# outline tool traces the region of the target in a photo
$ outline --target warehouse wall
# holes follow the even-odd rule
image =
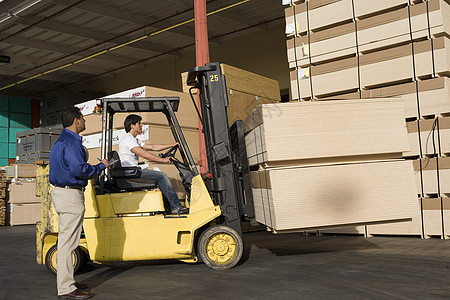
[[[284,23],[271,28],[264,32],[257,32],[244,35],[216,44],[210,44],[210,60],[224,63],[244,69],[279,81],[281,91],[289,88],[289,71],[287,59],[286,40],[284,32]],[[177,57],[170,57],[156,61],[150,61],[135,68],[126,70],[118,74],[93,80],[90,82],[75,86],[72,91],[77,92],[85,90],[90,90],[101,91],[109,94],[144,85],[182,91],[182,86],[180,74],[195,66],[195,50],[183,53]]]

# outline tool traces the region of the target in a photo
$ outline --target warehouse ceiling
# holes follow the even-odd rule
[[[195,49],[193,0],[136,0],[132,1],[110,0],[0,0],[0,55],[11,58],[9,63],[0,63],[0,95],[20,95],[34,97],[41,97],[53,92],[102,76],[111,75],[140,64],[168,57],[178,56],[185,51],[191,51]],[[207,0],[208,20],[208,32],[210,43],[219,45],[224,40],[248,33],[258,31],[264,32],[270,27],[284,22],[284,11],[280,0]]]

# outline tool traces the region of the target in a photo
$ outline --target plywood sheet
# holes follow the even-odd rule
[[[442,220],[443,220],[443,215],[444,211],[443,200],[442,198],[423,198],[423,220],[424,234],[427,236],[440,236],[444,235],[444,228]]]
[[[313,7],[309,7],[309,11],[306,11],[306,4],[302,4],[297,6],[295,18],[299,25],[298,31],[303,32],[307,30],[316,31],[332,25],[341,23],[346,22],[351,22],[353,17],[352,4],[352,0],[340,0],[342,1],[337,1],[321,6],[315,8]],[[290,21],[291,19],[287,20]]]
[[[403,116],[403,103],[401,99],[373,99],[330,101],[318,101],[294,102],[262,105],[249,116],[244,122],[244,127],[248,135],[250,131],[256,128],[255,123],[263,124],[264,128],[261,134],[267,154],[267,161],[272,162],[305,160],[326,158],[371,155],[376,155],[384,153],[399,153],[409,150],[409,144],[405,122]],[[261,145],[259,151],[252,149],[253,152],[261,153],[263,149]]]
[[[268,178],[263,185],[252,187],[255,189],[268,187],[269,197],[262,192],[260,204],[263,208],[264,216],[259,216],[257,220],[264,220],[266,225],[277,230],[308,229],[357,224],[367,224],[375,222],[404,219],[413,217],[417,211],[417,196],[414,191],[415,186],[412,162],[400,160],[359,164],[348,164],[298,168],[283,168],[258,171]]]
[[[422,236],[422,223],[420,209],[420,203],[418,202],[414,206],[416,210],[413,216],[411,221],[390,223],[373,225],[367,225],[368,234],[373,235],[405,235]]]
[[[387,10],[391,10],[392,8],[404,6],[408,5],[408,0],[356,0],[354,2],[355,16],[359,18],[378,13],[382,13]]]
[[[437,158],[433,157],[434,158],[426,158],[419,160],[414,160],[414,167],[416,175],[416,181],[419,181],[418,188],[419,188],[418,193],[421,193],[420,186],[424,186],[423,187],[424,194],[430,196],[435,195],[450,195],[450,157],[441,157]],[[422,179],[420,176],[420,169],[422,169]]]
[[[435,115],[450,112],[450,78],[446,77],[440,77],[420,81],[419,81],[417,86],[419,93],[416,92],[416,83],[412,82],[368,90],[363,92],[363,97],[371,98],[386,97],[397,97],[401,96],[404,100],[405,108],[405,118],[418,118],[418,104],[420,111],[420,117]]]

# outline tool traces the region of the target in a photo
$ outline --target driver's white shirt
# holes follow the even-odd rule
[[[124,167],[138,166],[138,162],[139,156],[131,151],[133,148],[138,147],[142,147],[144,143],[140,140],[134,137],[129,133],[128,133],[122,137],[119,143],[119,152],[118,152],[121,162],[121,166]]]

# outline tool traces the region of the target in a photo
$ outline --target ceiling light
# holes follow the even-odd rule
[[[36,1],[31,1],[26,4],[25,5],[14,12],[13,15],[16,15],[31,7],[40,2],[42,1],[40,0],[34,0]]]

